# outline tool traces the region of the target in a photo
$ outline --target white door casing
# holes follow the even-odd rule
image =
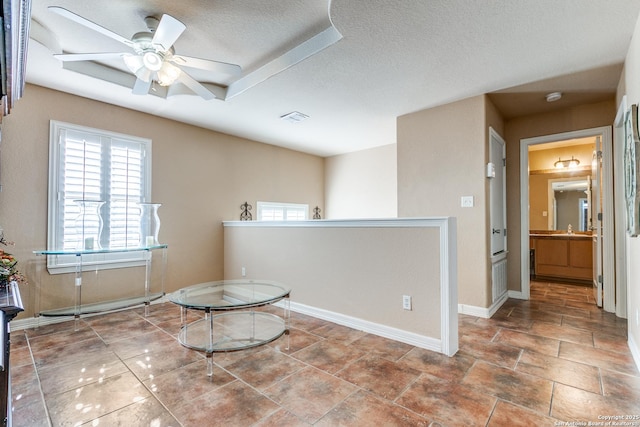
[[[626,255],[626,207],[625,198],[624,179],[614,179],[615,201],[615,251],[616,255],[615,276],[616,304],[615,309],[617,317],[627,318],[627,303],[628,299]],[[613,139],[614,151],[613,166],[614,170],[623,171],[625,139],[626,135],[625,130],[625,122],[629,113],[627,109],[627,100],[625,95],[622,99],[618,109],[613,128]]]

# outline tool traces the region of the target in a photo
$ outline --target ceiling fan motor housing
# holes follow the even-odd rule
[[[153,34],[150,32],[139,32],[134,34],[131,40],[134,44],[133,48],[136,53],[141,55],[143,53],[151,51],[165,55],[168,53],[174,54],[174,49],[172,45],[168,50],[164,51],[160,50],[157,46],[152,43],[153,39]]]

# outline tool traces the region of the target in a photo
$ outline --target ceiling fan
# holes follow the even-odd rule
[[[49,10],[121,43],[131,49],[126,52],[78,53],[57,54],[53,56],[63,61],[95,61],[122,58],[126,67],[137,77],[132,90],[133,94],[144,95],[148,93],[154,80],[163,86],[169,86],[177,81],[182,83],[205,100],[210,100],[216,97],[213,93],[187,73],[183,67],[235,75],[241,73],[241,67],[238,65],[175,54],[173,45],[186,28],[184,24],[171,16],[164,13],[160,20],[153,17],[144,18],[148,31],[135,33],[131,39],[125,38],[64,8],[50,5]]]

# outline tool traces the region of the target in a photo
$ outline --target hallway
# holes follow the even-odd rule
[[[453,358],[292,312],[291,351],[283,350],[283,337],[268,345],[245,351],[214,355],[214,378],[207,378],[203,354],[181,347],[174,338],[180,326],[178,307],[168,303],[152,306],[150,316],[144,319],[142,308],[82,319],[81,331],[73,332],[72,321],[12,333],[13,426],[81,425],[96,426],[369,426],[373,425],[396,426],[554,426],[559,421],[602,421],[611,415],[640,416],[640,376],[626,343],[626,321],[596,308],[589,287],[532,281],[531,301],[510,300],[490,319],[459,315],[460,350]],[[632,425],[640,425],[640,419],[622,419]]]

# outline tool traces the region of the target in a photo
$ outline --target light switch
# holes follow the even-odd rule
[[[461,199],[461,207],[473,207],[474,205],[474,197],[472,196],[462,196]]]

